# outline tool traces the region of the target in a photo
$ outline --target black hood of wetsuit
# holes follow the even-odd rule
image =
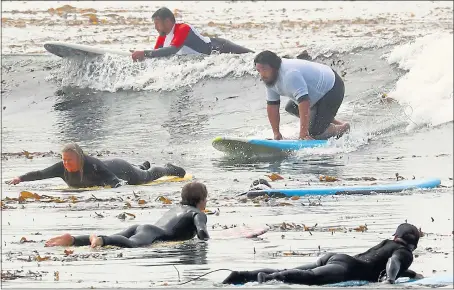
[[[420,236],[420,232],[419,231],[414,225],[407,223],[403,223],[398,226],[395,233],[394,232],[394,236],[403,240],[404,241],[409,245],[413,245],[415,250],[416,249],[419,241]]]
[[[259,185],[260,184],[262,184],[270,188],[271,188],[271,186],[268,182],[267,180],[263,179],[260,178],[260,179],[253,181],[252,185],[251,186],[251,187],[255,187]]]

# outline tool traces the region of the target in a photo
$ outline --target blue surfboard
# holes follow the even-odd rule
[[[323,147],[328,145],[328,140],[279,140],[257,139],[227,137],[216,137],[212,142],[213,147],[219,151],[233,155],[253,156],[256,155],[287,155],[292,152],[307,148]]]
[[[453,274],[441,274],[417,280],[405,278],[401,278],[397,279],[395,284],[398,284],[404,286],[408,285],[412,285],[417,286],[417,285],[428,286],[445,286],[453,284]],[[367,281],[358,281],[352,280],[354,281],[349,281],[332,284],[326,286],[333,287],[356,287],[368,285],[373,285],[376,283],[371,283]]]
[[[408,286],[412,285],[413,286],[417,286],[419,285],[428,287],[443,286],[453,285],[453,273],[447,273],[445,274],[441,274],[432,276],[417,280],[413,279],[404,278],[400,278],[396,280],[395,285]],[[342,282],[331,284],[324,285],[322,286],[335,287],[359,287],[369,285],[371,286],[380,283],[372,283],[368,281],[354,280]],[[240,286],[245,284],[234,284]]]
[[[358,186],[334,186],[312,187],[288,189],[276,189],[254,190],[248,192],[246,196],[251,198],[265,195],[279,197],[301,196],[310,195],[330,195],[353,194],[389,193],[398,192],[405,190],[415,189],[434,188],[441,184],[441,179],[431,178],[430,179],[412,180],[407,180],[389,184]]]

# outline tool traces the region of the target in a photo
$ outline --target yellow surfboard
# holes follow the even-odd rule
[[[191,174],[186,174],[183,178],[176,176],[164,176],[160,178],[145,184],[140,185],[143,186],[149,186],[156,185],[164,183],[173,182],[179,182],[188,181],[193,179],[193,175]],[[104,187],[98,186],[82,188],[74,188],[63,186],[59,187],[55,187],[48,190],[54,191],[69,192],[76,192],[93,191],[111,188],[110,186]]]
[[[143,185],[147,186],[170,182],[180,182],[192,180],[193,178],[192,174],[187,174],[182,178],[175,176],[164,176],[160,178]]]

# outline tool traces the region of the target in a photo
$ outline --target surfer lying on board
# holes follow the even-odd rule
[[[207,217],[204,212],[207,200],[207,190],[204,184],[196,182],[192,182],[183,186],[181,194],[181,205],[171,209],[167,212],[153,225],[148,224],[142,225],[134,225],[117,234],[106,236],[93,234],[91,235],[73,236],[67,234],[49,239],[44,245],[48,247],[55,246],[84,246],[91,245],[91,247],[104,246],[111,245],[126,248],[132,248],[149,246],[157,241],[182,241],[191,239],[197,235],[198,239],[205,240],[209,239],[209,235],[206,227]]]
[[[416,248],[419,240],[420,234],[418,229],[413,225],[405,223],[398,226],[393,240],[385,240],[363,253],[353,256],[344,254],[330,253],[325,255],[314,263],[287,270],[263,269],[252,271],[234,271],[222,282],[225,284],[240,284],[257,281],[261,283],[273,280],[281,281],[286,283],[310,285],[321,285],[337,283],[355,280],[360,280],[374,282],[382,281],[393,284],[398,277],[406,277],[419,279],[423,276],[408,269],[413,261],[413,252]]]
[[[152,181],[164,176],[173,176],[184,177],[186,173],[184,169],[171,164],[166,164],[165,167],[156,167],[150,168],[150,164],[147,160],[140,166],[133,165],[122,159],[114,159],[102,161],[96,158],[86,155],[78,145],[74,143],[65,145],[62,151],[62,161],[59,162],[45,169],[26,173],[7,182],[9,184],[17,184],[21,182],[39,180],[57,177],[61,178],[71,187],[77,188],[99,186],[110,186],[114,188],[118,187],[126,183],[130,185],[135,185],[144,184]]]
[[[162,7],[155,12],[152,16],[156,29],[159,34],[157,41],[153,50],[136,51],[131,54],[134,61],[141,60],[145,58],[150,58],[165,57],[177,54],[178,55],[201,55],[199,54],[209,55],[213,52],[239,54],[254,52],[223,38],[211,37],[206,37],[202,35],[191,25],[184,23],[176,23],[175,16],[168,8]]]
[[[332,69],[326,65],[302,59],[282,59],[271,51],[263,51],[255,57],[254,64],[266,86],[267,94],[267,113],[274,135],[275,140],[283,139],[279,129],[280,117],[279,112],[280,96],[285,96],[291,98],[285,108],[288,113],[300,118],[300,129],[299,138],[304,140],[319,139],[328,139],[332,137],[339,137],[349,130],[350,125],[335,119],[338,110],[344,98],[344,83],[340,76]]]

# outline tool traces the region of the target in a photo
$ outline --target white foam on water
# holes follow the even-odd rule
[[[409,130],[422,124],[428,124],[434,126],[448,122],[453,121],[453,108],[452,104],[453,100],[453,37],[452,33],[444,33],[430,35],[420,38],[415,41],[395,48],[388,57],[389,63],[395,63],[401,68],[409,71],[406,75],[399,79],[394,90],[388,96],[396,100],[406,107],[406,115],[408,116]]]
[[[220,78],[228,76],[239,77],[245,74],[256,74],[253,67],[253,55],[225,55],[212,55],[204,57],[181,57],[175,56],[170,59],[152,59],[139,63],[132,63],[129,58],[113,55],[105,55],[96,59],[64,59],[61,68],[53,72],[49,80],[53,79],[60,82],[62,86],[70,85],[114,92],[118,90],[136,90],[171,91],[183,87],[190,86],[207,77]]]
[[[167,6],[176,13],[177,20],[191,24],[205,34],[223,37],[255,50],[266,49],[280,50],[284,53],[297,53],[304,49],[308,49],[311,55],[331,51],[348,51],[357,47],[376,47],[398,42],[402,38],[424,35],[434,30],[452,29],[452,2],[402,2],[397,5],[393,2],[356,2],[348,1],[326,2],[322,1],[300,2],[286,1],[274,2],[204,1],[195,3],[191,1],[167,1],[139,2],[131,1],[111,2],[85,1],[71,2],[71,7],[62,7],[70,2],[48,1],[41,3],[32,1],[16,2],[2,2],[2,53],[46,53],[42,45],[48,41],[61,41],[122,50],[150,48],[154,45],[157,35],[151,20],[152,13],[161,6]],[[90,14],[95,14],[99,21],[94,24],[88,20]]]

